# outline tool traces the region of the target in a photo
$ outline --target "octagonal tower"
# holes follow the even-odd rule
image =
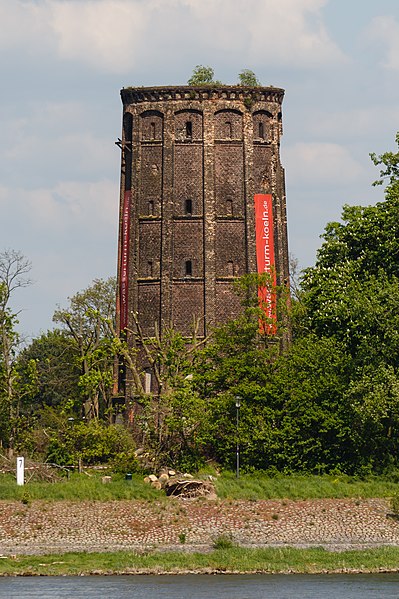
[[[257,194],[271,194],[273,242],[277,283],[281,284],[289,276],[284,173],[280,160],[280,140],[282,133],[282,104],[285,90],[271,87],[217,86],[184,87],[122,88],[123,115],[119,251],[118,278],[119,330],[135,328],[133,313],[137,314],[143,334],[149,337],[171,326],[189,337],[192,332],[194,319],[198,323],[198,335],[205,335],[213,326],[237,315],[241,309],[232,284],[235,277],[257,270],[254,198]]]

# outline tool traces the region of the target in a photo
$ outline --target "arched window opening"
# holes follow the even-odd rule
[[[225,125],[226,131],[226,138],[232,138],[232,122],[230,121],[226,121]]]
[[[259,138],[264,139],[264,126],[263,122],[259,122]]]
[[[153,200],[149,200],[148,205],[148,215],[153,216],[154,214],[154,202]]]
[[[187,138],[191,139],[193,134],[192,123],[191,121],[187,121],[186,124],[186,138]]]
[[[186,199],[185,202],[185,214],[188,215],[192,215],[193,211],[192,199]]]
[[[186,262],[185,260],[185,276],[192,276],[192,262],[191,260],[187,260]]]
[[[227,264],[227,276],[232,277],[234,276],[234,265],[233,261],[228,261]]]
[[[228,198],[227,200],[226,198],[226,214],[229,216],[233,216],[233,203],[232,199]]]
[[[150,127],[150,137],[151,139],[155,139],[156,135],[156,129],[155,122],[151,122]]]

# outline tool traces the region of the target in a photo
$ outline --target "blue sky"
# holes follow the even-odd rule
[[[185,84],[196,64],[212,65],[216,78],[226,83],[235,83],[242,68],[252,68],[263,84],[282,87],[287,91],[283,107],[284,129],[281,152],[286,174],[290,250],[303,268],[313,263],[326,222],[339,219],[343,203],[369,205],[383,199],[383,189],[370,186],[379,173],[369,160],[369,153],[394,149],[394,138],[399,124],[399,3],[395,0],[191,0],[0,0],[0,249],[10,248],[21,251],[31,260],[33,285],[14,296],[14,307],[20,309],[21,330],[32,336],[52,327],[52,315],[57,306],[66,306],[68,297],[89,285],[93,279],[115,274],[116,265],[119,188],[119,151],[113,142],[119,137],[122,109],[118,91],[124,86]]]

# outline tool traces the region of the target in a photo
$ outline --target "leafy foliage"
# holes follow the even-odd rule
[[[79,356],[76,345],[72,343],[70,337],[63,331],[56,329],[45,333],[35,339],[19,355],[18,364],[22,380],[29,381],[29,364],[35,363],[38,385],[33,394],[26,396],[21,408],[22,412],[28,415],[36,412],[46,406],[58,407],[79,415],[80,411],[81,398],[79,388],[79,379],[81,372],[79,361]]]
[[[4,446],[13,449],[18,432],[20,406],[24,396],[32,391],[36,383],[36,374],[33,362],[29,363],[27,371],[30,376],[22,383],[17,364],[17,357],[21,339],[15,328],[18,322],[17,314],[10,309],[10,302],[17,290],[29,286],[31,282],[28,276],[32,265],[20,252],[13,250],[5,250],[0,253],[0,443]]]
[[[220,81],[214,79],[214,71],[212,67],[200,65],[197,65],[193,70],[192,74],[188,81],[188,85],[193,86],[221,85]]]
[[[369,474],[399,467],[399,152],[388,152],[371,158],[381,169],[381,181],[386,179],[385,201],[369,207],[343,206],[342,221],[327,224],[315,265],[305,270],[290,304],[286,288],[273,288],[273,277],[252,275],[240,279],[236,285],[244,307],[239,317],[215,329],[207,340],[194,335],[190,342],[173,329],[148,340],[142,336],[137,315],[132,315],[135,331],[128,331],[134,345],[115,335],[114,308],[115,280],[96,281],[87,289],[71,298],[69,308],[55,312],[55,319],[63,329],[42,335],[16,359],[15,317],[7,305],[7,286],[0,280],[2,351],[0,358],[1,389],[0,394],[0,430],[2,443],[18,443],[33,452],[36,448],[60,464],[73,464],[80,459],[89,464],[111,462],[118,471],[137,468],[132,437],[125,429],[104,424],[111,413],[111,392],[114,358],[118,353],[131,374],[135,409],[136,438],[162,463],[193,470],[210,460],[233,469],[239,444],[242,471],[262,470],[272,475],[280,472]],[[267,287],[276,299],[277,323],[259,308],[258,287]],[[146,394],[140,364],[136,359],[140,352],[150,366],[156,382],[157,395]],[[214,84],[212,68],[196,66],[190,85]],[[283,347],[289,324],[293,327],[294,340],[290,348]],[[86,417],[95,419],[85,423],[80,422],[82,403]]]
[[[57,431],[52,432],[51,439],[47,449],[47,461],[64,466],[76,466],[80,460],[86,465],[92,465],[100,463],[106,463],[112,460],[116,465],[120,459],[128,464],[130,472],[137,469],[138,465],[134,457],[134,443],[131,435],[124,426],[108,425],[92,419],[89,423],[64,421],[64,426]]]
[[[239,74],[238,76],[239,80],[239,84],[243,86],[259,87],[261,84],[260,82],[253,71],[248,69],[243,69]]]
[[[65,309],[58,309],[54,314],[53,320],[61,324],[65,335],[69,339],[71,350],[76,353],[80,371],[79,385],[83,396],[82,401],[84,414],[87,418],[98,417],[111,412],[111,400],[113,376],[114,352],[113,342],[115,327],[116,282],[114,277],[107,280],[96,279],[91,286],[71,297],[69,306]]]

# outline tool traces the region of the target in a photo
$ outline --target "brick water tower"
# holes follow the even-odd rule
[[[133,331],[137,325],[132,316],[136,314],[144,336],[150,337],[171,326],[189,337],[196,321],[199,335],[206,335],[213,326],[237,315],[240,309],[239,300],[233,289],[233,280],[243,274],[260,270],[259,252],[270,253],[279,285],[289,277],[284,174],[279,153],[282,124],[281,107],[285,90],[270,87],[220,86],[133,88],[122,89],[123,117],[121,180],[118,281],[118,310],[120,330]],[[269,248],[260,250],[258,238],[267,227]]]

